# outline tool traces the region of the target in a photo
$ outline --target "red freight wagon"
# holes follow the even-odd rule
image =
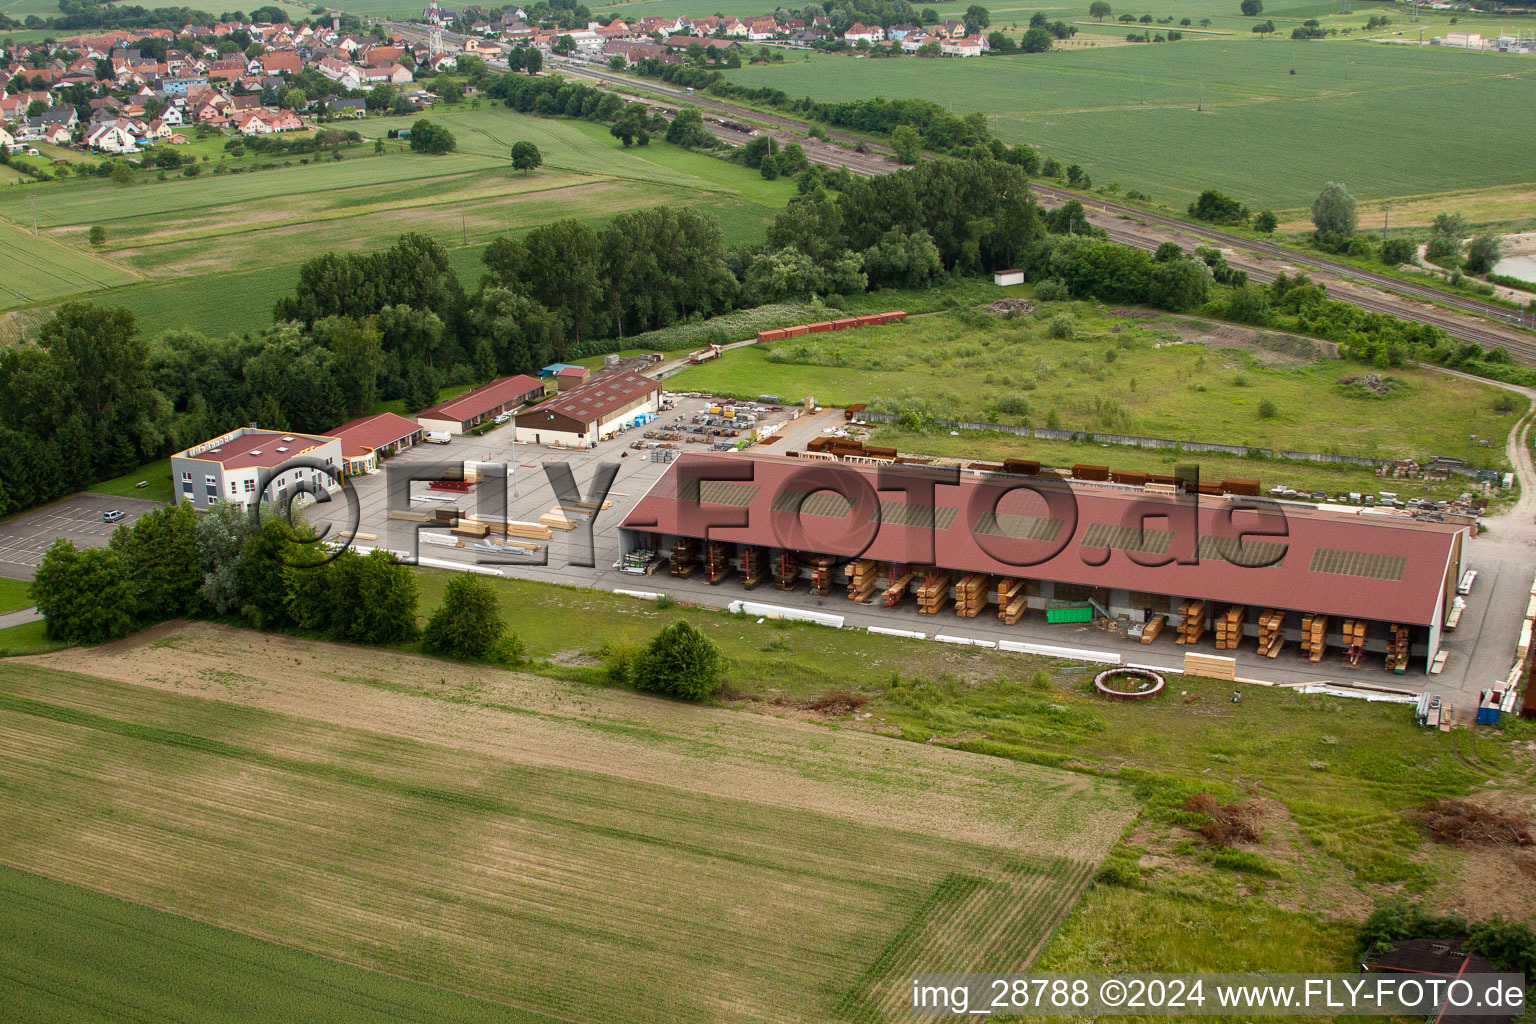
[[[784,333],[786,337],[798,337],[809,333],[810,329],[810,325],[797,325],[785,329]]]
[[[810,333],[821,333],[833,330],[835,325],[831,322],[819,322],[809,325],[809,329]]]
[[[850,317],[836,320],[832,322],[832,329],[837,330],[841,330],[856,327],[860,324],[859,318],[855,317]]]
[[[874,315],[865,315],[857,318],[859,326],[876,326],[884,323],[883,315],[876,314]]]
[[[759,343],[783,340],[786,336],[786,332],[780,328],[776,330],[767,330],[758,332],[757,339]]]
[[[885,323],[898,322],[904,321],[907,317],[906,311],[894,311],[883,314]]]

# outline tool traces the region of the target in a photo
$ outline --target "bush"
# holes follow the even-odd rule
[[[1054,339],[1069,340],[1076,335],[1076,321],[1071,313],[1060,313],[1050,319],[1048,330],[1049,336]]]
[[[1039,282],[1034,288],[1034,298],[1040,302],[1067,301],[1070,297],[1070,292],[1066,285],[1058,279],[1051,278]]]
[[[706,700],[718,692],[723,681],[725,661],[718,647],[711,639],[685,620],[680,620],[661,630],[630,662],[630,674],[637,689],[692,701]]]
[[[1394,238],[1386,241],[1381,246],[1379,256],[1382,263],[1391,266],[1414,262],[1416,257],[1416,250],[1414,244],[1407,238]]]
[[[479,576],[461,575],[449,581],[445,593],[443,603],[432,616],[423,634],[423,648],[430,653],[458,658],[484,659],[497,649],[506,628],[500,614],[499,601],[490,583]]]
[[[1271,419],[1278,415],[1278,409],[1276,405],[1272,400],[1265,398],[1260,401],[1257,407],[1257,413],[1260,419]]]

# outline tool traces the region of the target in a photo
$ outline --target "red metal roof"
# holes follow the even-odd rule
[[[621,409],[647,394],[660,391],[662,385],[657,380],[628,371],[617,371],[604,374],[582,385],[564,392],[518,415],[518,425],[526,427],[536,426],[554,416],[565,417],[576,422],[586,424],[598,421],[615,411]]]
[[[458,397],[417,413],[417,417],[465,422],[506,404],[523,402],[525,396],[534,392],[542,394],[545,386],[542,382],[525,374],[495,380]]]
[[[217,447],[206,449],[194,457],[179,453],[179,456],[220,463],[227,470],[257,467],[273,468],[331,440],[328,436],[273,432],[257,430],[244,433]]]
[[[1254,498],[1169,498],[1126,486],[1065,484],[1000,473],[947,470],[926,499],[923,487],[893,490],[894,468],[766,456],[700,453],[679,457],[625,518],[621,528],[943,568],[1419,625],[1431,624],[1458,527],[1383,515],[1341,513],[1286,506]],[[935,480],[935,471],[906,466],[904,480]],[[680,500],[679,493],[703,497],[707,500]],[[932,519],[920,510],[931,499]]]
[[[380,448],[409,437],[423,429],[419,424],[394,413],[386,412],[353,420],[333,430],[331,434],[341,440],[343,456],[350,458],[356,458],[365,455],[367,451]]]

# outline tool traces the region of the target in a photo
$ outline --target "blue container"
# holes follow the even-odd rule
[[[1479,707],[1476,717],[1477,724],[1498,724],[1500,717],[1500,709],[1497,707]]]

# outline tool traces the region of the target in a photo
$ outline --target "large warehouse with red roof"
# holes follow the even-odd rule
[[[1162,615],[1176,621],[1186,600],[1199,601],[1210,620],[1233,606],[1243,607],[1247,637],[1258,636],[1260,612],[1282,612],[1286,634],[1299,636],[1304,616],[1365,623],[1364,651],[1386,651],[1395,626],[1407,629],[1416,666],[1433,659],[1461,571],[1466,526],[1365,511],[1332,511],[1252,497],[1160,493],[1126,485],[1080,482],[999,472],[903,465],[876,466],[796,458],[724,454],[683,454],[638,502],[620,526],[623,554],[649,549],[671,558],[678,538],[690,538],[676,552],[716,575],[765,572],[770,585],[789,569],[826,589],[827,577],[815,575],[817,566],[859,558],[884,586],[912,571],[913,589],[931,575],[981,576],[988,600],[1002,584],[1036,610],[1070,602],[1095,605],[1110,616],[1141,622]]]

